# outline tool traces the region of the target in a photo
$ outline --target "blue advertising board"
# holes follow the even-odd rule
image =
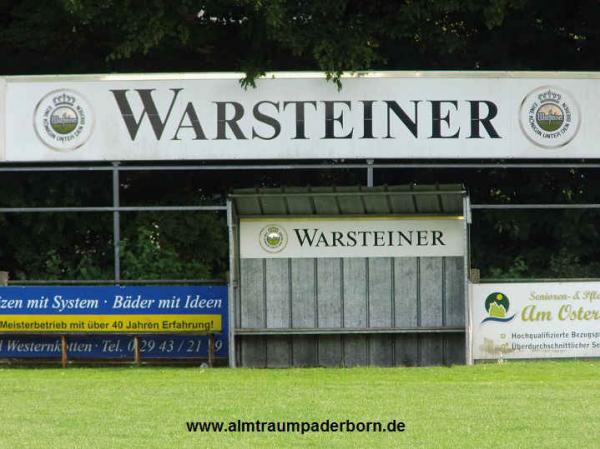
[[[208,336],[199,334],[210,332],[215,334],[215,356],[227,358],[228,309],[227,286],[37,286],[33,287],[0,287],[0,358],[35,358],[58,357],[61,352],[60,335],[67,335],[68,355],[73,359],[132,358],[134,351],[133,335],[139,335],[140,352],[143,358],[205,358],[208,354]]]

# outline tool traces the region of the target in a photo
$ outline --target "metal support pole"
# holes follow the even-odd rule
[[[140,343],[139,336],[135,335],[133,338],[134,348],[134,361],[135,365],[140,366],[141,362],[141,358]]]
[[[68,349],[67,345],[66,336],[65,335],[61,335],[61,362],[62,368],[66,368],[68,360]]]
[[[228,345],[229,351],[228,356],[230,368],[236,368],[236,362],[235,331],[236,324],[235,315],[235,309],[237,290],[237,281],[236,260],[237,256],[236,247],[235,228],[232,199],[227,199],[227,222],[228,230],[229,252],[229,265],[228,288],[228,335],[224,336],[228,341]]]
[[[215,341],[214,334],[210,332],[209,337],[208,358],[208,365],[211,369],[213,366],[214,361],[215,345]]]
[[[367,172],[367,187],[373,187],[374,183],[374,170],[373,166],[374,160],[372,159],[367,159],[367,165],[368,163]]]
[[[115,209],[113,213],[113,233],[114,255],[114,278],[115,284],[119,284],[121,275],[120,260],[120,210]],[[117,208],[120,206],[120,199],[119,166],[119,162],[112,162],[113,167],[112,171],[113,175],[113,208]]]
[[[471,303],[472,299],[470,294],[471,290],[469,279],[469,275],[471,267],[470,252],[470,235],[471,213],[471,205],[469,196],[465,195],[463,198],[463,207],[465,240],[463,262],[464,272],[464,287],[465,327],[465,360],[467,365],[473,365],[473,358],[472,335],[473,327],[471,311]]]

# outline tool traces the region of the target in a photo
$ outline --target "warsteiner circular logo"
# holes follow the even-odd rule
[[[37,105],[34,116],[34,128],[41,141],[52,149],[60,151],[71,151],[83,145],[91,135],[93,128],[93,112],[89,104],[82,95],[72,90],[63,89],[51,92],[42,98]]]
[[[276,225],[272,224],[264,227],[260,232],[259,237],[259,241],[261,246],[264,250],[268,252],[275,253],[279,252],[283,250],[287,244],[287,234],[284,229]]]
[[[546,148],[555,148],[563,146],[570,142],[576,136],[580,122],[580,113],[576,102],[569,94],[562,89],[548,86],[544,86],[533,91],[526,96],[521,105],[520,116],[520,125],[528,139],[538,146]]]

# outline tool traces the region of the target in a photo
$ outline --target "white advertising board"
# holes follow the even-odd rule
[[[519,283],[471,284],[471,338],[473,360],[495,359],[600,357],[600,282],[545,282],[543,283]]]
[[[343,88],[339,90],[321,74],[286,73],[272,74],[257,81],[257,88],[242,89],[239,82],[243,74],[118,75],[96,76],[6,77],[2,119],[6,131],[4,155],[0,161],[14,162],[166,160],[319,159],[358,158],[362,159],[495,158],[551,159],[556,158],[600,158],[600,127],[596,126],[597,106],[600,102],[600,74],[507,72],[384,72],[358,74],[343,78]]]
[[[308,217],[304,218],[240,218],[240,258],[320,258],[343,257],[416,257],[439,256],[463,256],[465,252],[465,226],[462,217],[451,218],[445,217],[436,218],[368,217]]]

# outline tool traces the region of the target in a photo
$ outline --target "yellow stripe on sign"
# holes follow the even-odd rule
[[[0,315],[0,332],[46,333],[51,332],[83,332],[87,333],[100,332],[168,332],[172,333],[199,332],[218,332],[222,330],[221,315],[149,315],[133,314],[131,315]]]

